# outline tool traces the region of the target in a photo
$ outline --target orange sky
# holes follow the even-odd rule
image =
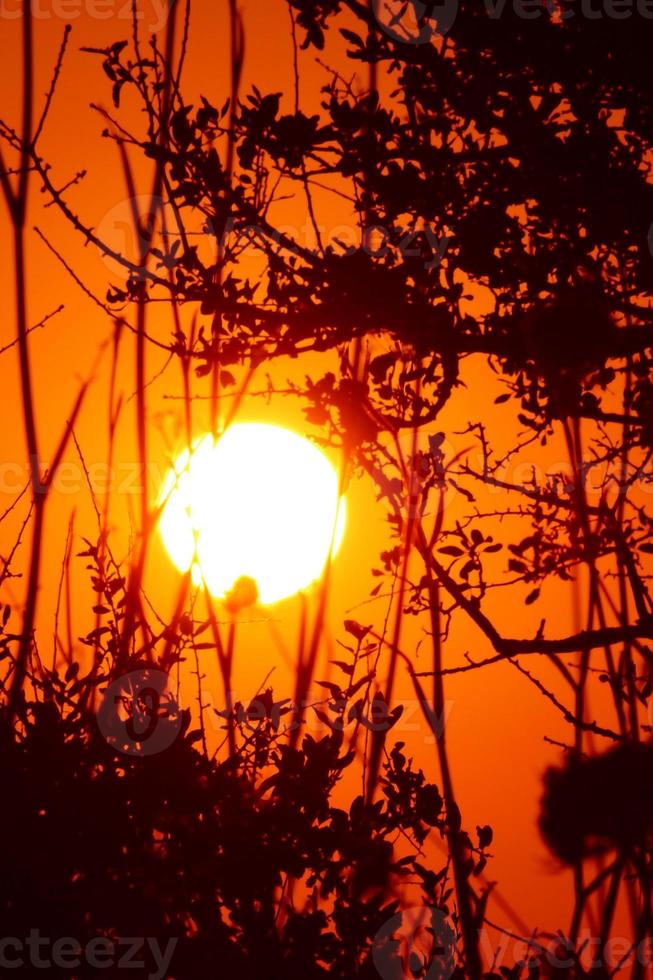
[[[529,925],[551,929],[568,925],[571,894],[567,872],[557,872],[535,829],[541,772],[560,753],[542,738],[567,740],[572,736],[555,709],[507,663],[447,680],[449,737],[457,789],[467,827],[489,823],[496,830],[488,876]],[[109,87],[98,59],[80,51],[83,46],[99,47],[129,36],[128,0],[40,0],[37,34],[37,93],[44,94],[65,24],[73,23],[71,43],[41,151],[52,162],[55,184],[64,185],[83,167],[89,175],[68,195],[76,210],[90,226],[102,226],[124,246],[125,191],[115,147],[100,137],[103,123],[89,102],[109,103]],[[56,444],[81,381],[89,375],[102,343],[111,336],[111,322],[78,288],[34,233],[29,238],[29,314],[34,323],[63,302],[66,310],[31,336],[37,409],[44,463]],[[384,599],[363,606],[376,582],[369,573],[388,541],[384,509],[368,480],[354,480],[348,491],[348,530],[334,569],[327,644],[344,638],[341,622],[348,615],[378,627],[385,613]],[[49,659],[59,577],[70,515],[75,512],[75,535],[93,537],[97,526],[73,446],[49,506],[38,631],[39,648]],[[288,12],[283,0],[259,4],[250,0],[241,4],[246,28],[246,83],[254,79],[261,90],[283,91],[291,108],[293,74]],[[195,3],[185,87],[190,101],[201,91],[220,106],[228,93],[226,1]],[[235,684],[238,696],[252,695],[270,669],[278,696],[289,694],[289,668],[271,638],[270,626],[264,614],[240,629]],[[0,514],[11,501],[26,467],[15,348],[0,357],[3,433]],[[113,510],[118,555],[128,546],[130,508],[135,510],[138,498],[124,489],[137,457],[133,439],[133,343],[126,335],[120,357],[119,385],[126,402],[119,430],[116,456],[123,492],[116,495]],[[114,270],[51,209],[46,209],[34,184],[29,224],[38,225],[91,289],[103,296]],[[490,372],[480,364],[470,366],[467,384],[447,410],[447,438],[453,453],[470,444],[455,431],[480,415],[509,441],[513,427],[513,408],[499,405],[488,418]],[[153,472],[163,473],[170,451],[179,448],[181,406],[165,396],[181,394],[181,374],[174,364],[148,388]],[[520,603],[506,606],[499,589],[487,604],[510,635],[534,635],[541,615],[547,615],[556,636],[574,627],[569,588],[545,592],[536,612]],[[107,449],[106,422],[109,351],[99,365],[76,432],[88,466],[104,463]],[[17,120],[20,70],[18,0],[0,0],[5,16],[0,21],[2,116]],[[145,590],[164,617],[172,608],[177,578],[157,538],[150,556]],[[299,403],[278,397],[268,405],[253,397],[244,403],[240,419],[278,422],[309,434]],[[14,337],[10,238],[4,209],[0,218],[0,284],[3,301],[0,348]],[[419,712],[409,709],[395,732],[408,743],[422,766],[435,768],[435,750]],[[477,659],[488,653],[487,642],[461,616],[446,645],[447,665],[460,664],[466,652]],[[312,52],[301,56],[301,107],[315,109],[326,74]],[[298,627],[299,600],[291,599],[269,610],[269,617],[291,651]],[[319,199],[320,219],[327,229],[352,222],[345,201],[326,194]],[[74,638],[90,627],[82,607],[88,592],[83,560],[73,562],[73,595],[83,597],[73,627]],[[321,371],[329,358],[312,357],[311,362],[276,364],[272,375],[278,382]],[[277,206],[277,219],[301,229],[306,219],[304,199],[299,197]],[[429,654],[417,652],[423,623],[408,620],[401,647],[427,668]],[[162,0],[147,0],[141,5],[147,27],[160,25]],[[4,556],[15,536],[16,521],[0,524],[0,551]],[[166,312],[154,311],[148,328],[167,340]],[[150,350],[147,375],[153,379],[166,361],[163,351]],[[468,503],[459,495],[448,503],[448,521],[463,514]],[[208,687],[219,701],[219,683],[213,664],[207,664]],[[198,401],[195,422],[198,433],[206,424],[208,409]],[[411,683],[402,675],[396,696],[414,699]],[[547,464],[561,463],[565,456],[555,444],[547,450]],[[507,925],[515,925],[490,901],[489,917]],[[339,43],[323,56],[333,64],[343,63]],[[143,194],[148,190],[147,171],[135,157]],[[20,597],[20,580],[11,583],[10,595]],[[208,392],[206,381],[195,382],[196,394]],[[498,525],[497,539],[510,532]]]

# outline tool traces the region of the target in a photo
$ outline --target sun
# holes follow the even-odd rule
[[[300,592],[319,579],[329,556],[338,550],[344,532],[345,503],[339,492],[338,474],[324,453],[309,440],[285,428],[269,424],[245,423],[231,425],[217,440],[207,434],[176,460],[162,488],[160,530],[166,549],[177,568],[184,573],[192,568],[195,583],[203,582],[214,597],[222,598],[239,595],[243,606],[255,600],[267,605]]]

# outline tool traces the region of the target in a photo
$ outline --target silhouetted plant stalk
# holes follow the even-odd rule
[[[229,24],[230,74],[231,85],[224,171],[224,186],[223,195],[215,200],[213,218],[215,223],[218,252],[216,266],[216,285],[219,290],[224,277],[226,257],[223,250],[232,214],[231,207],[232,185],[236,141],[235,124],[245,51],[245,40],[242,19],[236,0],[228,0]],[[217,308],[212,323],[212,341],[215,353],[211,375],[211,406],[210,419],[212,432],[217,436],[219,429],[219,406],[221,361],[220,352],[220,343],[222,312]]]
[[[166,23],[161,89],[158,95],[160,109],[158,115],[149,114],[149,137],[152,145],[157,147],[147,220],[144,225],[137,207],[135,182],[125,146],[121,138],[117,141],[127,190],[131,206],[135,239],[141,244],[138,259],[139,276],[136,284],[135,421],[138,451],[143,482],[141,496],[140,537],[131,570],[128,588],[123,633],[123,658],[128,656],[128,647],[137,618],[141,612],[141,597],[148,545],[153,528],[150,508],[148,475],[149,467],[147,410],[146,395],[146,320],[147,314],[145,273],[156,230],[156,221],[160,220],[159,203],[164,183],[163,156],[169,145],[169,121],[173,91],[173,67],[175,55],[176,20],[179,5],[176,0],[169,0],[169,13]],[[135,49],[140,58],[138,16],[138,6],[133,0],[133,35]],[[156,58],[157,51],[152,41],[153,52]]]
[[[16,185],[12,186],[9,171],[0,147],[0,182],[13,230],[14,287],[16,324],[24,426],[29,464],[33,516],[31,544],[21,638],[16,659],[7,708],[10,719],[14,718],[22,692],[32,647],[40,580],[42,545],[47,495],[66,447],[85,395],[86,384],[81,389],[47,472],[42,475],[28,336],[27,285],[28,273],[25,235],[33,155],[48,114],[64,55],[69,31],[65,33],[41,117],[34,125],[34,67],[33,12],[28,2],[22,16],[22,119],[20,135],[11,134],[10,141],[20,157]]]
[[[606,630],[606,622],[599,590],[599,573],[594,555],[593,536],[586,489],[586,475],[580,419],[563,419],[563,425],[572,475],[575,518],[588,572],[587,605],[587,632],[592,631],[595,617],[599,618],[601,630]],[[585,723],[586,715],[587,686],[590,666],[591,647],[585,644],[580,651],[578,677],[575,683],[575,746],[578,753],[583,753],[587,736]],[[599,890],[602,911],[600,952],[602,956],[609,938],[624,870],[624,862],[619,860],[613,870],[606,896]],[[575,905],[569,933],[572,943],[576,944],[588,900],[595,892],[595,888],[588,889],[585,882],[585,870],[582,860],[577,860],[574,870]],[[606,677],[612,693],[620,734],[623,738],[629,737],[621,696],[621,680],[615,666],[610,645],[606,643],[604,647],[606,662]],[[596,880],[603,886],[602,863],[600,857],[597,861]],[[631,913],[636,910],[631,900]],[[633,928],[637,931],[637,922],[633,921]]]

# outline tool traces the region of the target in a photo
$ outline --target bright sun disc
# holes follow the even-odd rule
[[[192,567],[195,582],[204,581],[212,595],[222,598],[229,594],[240,580],[255,580],[260,603],[269,604],[301,591],[320,577],[330,552],[336,553],[344,531],[344,500],[339,498],[339,476],[325,455],[310,441],[286,429],[267,424],[245,423],[231,425],[218,440],[205,435],[190,454],[187,450],[176,461],[164,485],[160,501],[164,504],[159,527],[167,550],[176,567],[184,573]]]

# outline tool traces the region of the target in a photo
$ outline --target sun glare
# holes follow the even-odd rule
[[[241,592],[243,605],[257,597],[261,604],[269,604],[301,591],[320,577],[330,552],[335,555],[344,532],[345,504],[339,496],[339,477],[329,460],[312,442],[286,429],[268,424],[244,423],[232,425],[217,441],[209,434],[177,459],[163,487],[160,529],[165,546],[176,567],[185,573],[191,566],[195,583],[203,581],[213,596],[223,598]]]

